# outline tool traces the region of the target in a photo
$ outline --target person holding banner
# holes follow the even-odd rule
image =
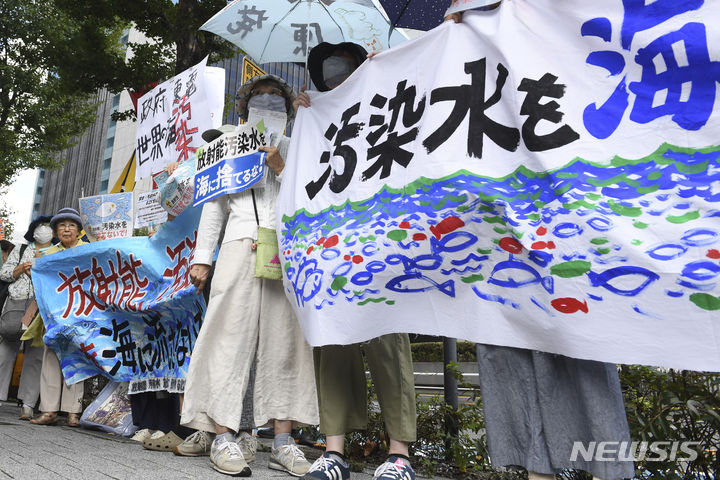
[[[37,308],[34,302],[34,293],[30,272],[35,258],[41,256],[51,245],[53,235],[49,223],[52,217],[48,215],[42,215],[35,218],[30,224],[24,238],[28,243],[11,251],[9,256],[0,270],[0,280],[9,283],[7,297],[4,308],[9,308],[12,303],[18,304],[20,309],[19,314],[23,315],[20,311],[32,308]],[[24,348],[24,355],[18,397],[23,403],[20,420],[30,420],[33,415],[33,410],[40,394],[40,371],[42,363],[43,347],[33,346],[30,342],[26,342]],[[15,359],[22,341],[10,341],[0,337],[0,400],[6,400],[8,386],[10,382]]]
[[[61,410],[67,412],[67,425],[73,427],[79,427],[79,415],[82,410],[82,400],[84,392],[84,382],[79,382],[69,386],[65,382],[57,354],[46,346],[44,350],[40,380],[40,405],[41,415],[31,420],[31,423],[41,425],[52,425],[56,423],[58,418],[57,412]],[[49,248],[44,255],[48,255],[86,243],[79,237],[82,230],[82,221],[78,212],[71,208],[62,208],[49,222],[55,237],[59,238],[59,243]],[[41,338],[44,328],[42,324],[42,318],[38,315],[33,322],[27,333]]]
[[[375,471],[374,478],[385,480],[411,480],[416,477],[409,460],[409,443],[416,441],[416,406],[411,348],[408,334],[387,334],[361,344],[347,345],[327,345],[313,349],[315,371],[320,409],[320,431],[326,435],[326,451],[312,466],[309,472],[303,478],[307,480],[349,480],[349,465],[344,456],[345,433],[365,429],[367,425],[367,383],[363,361],[364,352],[377,393],[389,440],[389,457]],[[319,91],[329,91],[341,84],[368,56],[364,48],[354,43],[331,44],[323,41],[309,52],[308,67],[313,82]],[[294,105],[295,109],[311,106],[309,96],[302,91]]]
[[[476,344],[479,376],[490,458],[494,467],[518,466],[527,469],[529,480],[552,480],[564,469],[574,469],[588,471],[597,479],[611,479],[630,478],[635,474],[632,460],[619,460],[628,457],[628,451],[597,461],[597,457],[589,461],[574,453],[577,445],[587,446],[592,442],[607,442],[618,445],[630,446],[630,435],[617,368],[615,364],[572,358],[554,354],[511,347]],[[461,22],[464,14],[460,11],[446,16],[445,21]],[[475,10],[492,10],[500,6],[498,2]]]
[[[217,259],[207,311],[193,353],[187,377],[181,423],[197,430],[215,431],[216,437],[211,446],[210,459],[215,470],[231,475],[249,476],[251,471],[247,464],[255,456],[245,459],[241,449],[242,438],[234,436],[240,430],[244,395],[248,386],[251,364],[256,360],[254,395],[254,419],[257,427],[272,421],[275,435],[269,467],[301,477],[311,467],[290,435],[293,423],[316,424],[318,419],[311,350],[304,338],[280,281],[255,277],[258,227],[275,228],[275,205],[289,142],[287,137],[279,135],[276,146],[261,147],[267,153],[265,186],[217,197],[204,203],[198,231],[197,245],[189,277],[200,293],[208,277],[220,232],[225,226],[225,232]],[[238,113],[243,120],[248,119],[249,107],[288,115],[292,113],[293,91],[280,77],[263,74],[248,81],[238,89]]]

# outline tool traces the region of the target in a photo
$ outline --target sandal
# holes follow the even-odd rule
[[[67,416],[67,426],[72,427],[79,427],[80,425],[79,418],[79,414],[77,413],[68,413]]]
[[[33,408],[24,406],[21,409],[21,414],[19,418],[21,420],[25,420],[27,421],[32,419],[34,414]]]
[[[44,412],[36,418],[30,420],[31,423],[39,425],[54,425],[57,421],[57,412]]]
[[[156,438],[150,438],[146,439],[143,443],[143,447],[146,449],[156,451],[172,451],[174,447],[182,443],[183,443],[183,439],[176,435],[174,432],[171,431],[166,434],[160,437]]]

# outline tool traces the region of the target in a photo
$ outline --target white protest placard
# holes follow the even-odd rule
[[[164,223],[167,221],[168,215],[167,211],[160,205],[160,190],[154,190],[149,192],[137,193],[136,206],[135,228],[147,227]]]
[[[559,9],[555,0],[504,0],[496,11],[466,11],[462,24],[448,23],[366,62],[336,90],[311,96],[312,107],[301,108],[295,122],[276,213],[284,285],[310,345],[357,343],[391,332],[416,332],[549,352],[584,359],[720,372],[720,94],[720,45],[720,2],[641,2],[565,0]]]
[[[132,237],[134,223],[133,206],[133,192],[120,193],[101,195],[81,198],[79,202],[80,206],[80,213],[85,231],[89,238],[93,241],[97,241],[115,238]]]
[[[201,137],[202,132],[208,129],[220,127],[224,101],[224,76],[220,76],[214,71],[207,72],[212,67],[206,67],[207,57],[198,64],[157,86],[138,100],[137,158],[136,181],[161,171],[169,163],[187,161],[204,142]]]
[[[238,127],[233,132],[224,134],[198,150],[196,157],[194,201],[195,207],[220,195],[239,192],[254,185],[264,177],[266,153],[259,151],[259,147],[266,145],[265,128],[262,122],[258,125],[246,124]]]

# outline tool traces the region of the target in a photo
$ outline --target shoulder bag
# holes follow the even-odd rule
[[[282,270],[279,258],[279,249],[275,230],[260,226],[254,191],[251,189],[254,210],[258,229],[257,238],[255,277],[273,280],[282,280]]]

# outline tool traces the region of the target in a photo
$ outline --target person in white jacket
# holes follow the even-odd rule
[[[210,459],[216,470],[229,475],[246,476],[252,474],[246,462],[254,459],[254,452],[241,452],[242,437],[234,437],[239,428],[243,401],[252,362],[256,358],[256,373],[254,391],[254,419],[257,427],[273,422],[275,437],[269,467],[300,477],[311,467],[290,435],[293,422],[305,424],[318,424],[318,415],[312,354],[283,290],[282,281],[255,278],[256,244],[258,226],[275,228],[275,205],[289,142],[287,137],[281,136],[276,146],[263,147],[267,154],[267,176],[264,187],[221,196],[204,204],[198,231],[197,245],[190,274],[192,283],[201,291],[207,279],[220,233],[224,225],[225,232],[216,263],[206,315],[193,352],[187,378],[181,424],[200,430],[214,431],[217,435],[210,449]],[[263,75],[249,80],[238,91],[238,114],[246,120],[249,107],[292,114],[293,90],[281,79],[273,75]]]

